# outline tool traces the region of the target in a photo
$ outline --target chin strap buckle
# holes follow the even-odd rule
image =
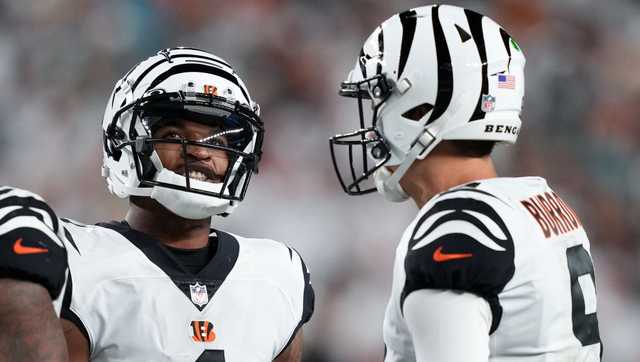
[[[424,129],[424,131],[415,141],[412,146],[412,148],[418,146],[422,147],[422,150],[419,150],[415,158],[420,160],[424,159],[437,143],[436,142],[436,138],[428,129]]]

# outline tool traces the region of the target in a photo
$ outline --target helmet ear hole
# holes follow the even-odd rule
[[[434,106],[428,103],[423,103],[408,110],[402,114],[402,118],[403,117],[410,120],[417,121],[418,121],[423,118],[426,114],[434,108]]]

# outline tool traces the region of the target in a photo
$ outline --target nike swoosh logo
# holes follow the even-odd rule
[[[439,246],[435,251],[433,255],[433,260],[436,262],[444,262],[446,261],[460,259],[469,258],[473,256],[473,254],[469,253],[443,253],[442,250],[443,246]]]
[[[45,248],[35,247],[26,246],[22,245],[22,238],[21,238],[17,240],[16,240],[13,246],[13,252],[18,255],[35,254],[47,253],[49,249]]]

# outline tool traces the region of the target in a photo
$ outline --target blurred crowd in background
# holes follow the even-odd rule
[[[305,329],[305,362],[381,362],[384,348],[380,329],[390,287],[395,245],[416,211],[414,204],[389,204],[376,194],[359,198],[347,197],[340,188],[330,161],[328,137],[357,127],[356,102],[338,97],[337,88],[355,62],[360,47],[375,26],[394,13],[425,3],[409,0],[261,0],[164,0],[100,1],[78,0],[0,1],[0,184],[19,186],[44,195],[59,215],[88,223],[122,218],[128,202],[110,196],[100,175],[101,153],[100,121],[113,84],[133,65],[163,48],[181,45],[197,47],[217,54],[232,63],[260,105],[266,128],[265,152],[259,174],[252,181],[245,201],[230,218],[216,220],[217,225],[242,235],[268,237],[288,243],[302,254],[310,270],[317,297],[315,317]],[[542,175],[576,209],[589,233],[596,269],[600,329],[604,345],[604,362],[640,362],[640,74],[640,5],[632,0],[454,1],[448,3],[467,7],[493,17],[519,42],[527,57],[523,129],[516,145],[499,147],[494,154],[501,175]]]

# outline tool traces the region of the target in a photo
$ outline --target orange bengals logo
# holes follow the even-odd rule
[[[203,94],[209,94],[215,96],[219,95],[218,94],[218,90],[216,86],[210,85],[206,85],[206,84],[203,86],[204,90]]]
[[[193,334],[192,339],[196,342],[212,342],[215,340],[216,336],[213,329],[214,327],[212,323],[208,321],[192,321],[191,324]]]

